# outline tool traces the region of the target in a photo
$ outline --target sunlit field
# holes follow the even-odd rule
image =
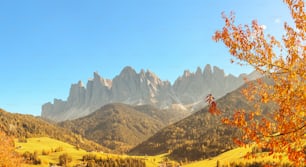
[[[102,158],[115,158],[119,159],[130,158],[134,158],[141,159],[145,160],[146,167],[155,167],[162,163],[164,163],[167,159],[167,154],[163,154],[155,156],[133,156],[123,155],[111,154],[99,152],[87,152],[81,149],[77,149],[76,147],[66,143],[53,139],[46,137],[41,137],[37,138],[28,138],[26,142],[20,142],[15,138],[15,143],[16,151],[22,154],[27,151],[32,153],[37,152],[39,159],[41,159],[41,165],[35,165],[23,164],[27,167],[34,166],[48,166],[51,164],[59,164],[59,156],[66,153],[72,157],[72,162],[68,164],[72,166],[83,163],[82,159],[84,155],[95,155]],[[43,151],[50,153],[47,155],[43,155]],[[175,163],[168,160],[168,163]],[[61,151],[54,151],[59,150]]]

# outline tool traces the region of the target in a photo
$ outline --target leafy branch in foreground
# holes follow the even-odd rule
[[[241,129],[243,134],[241,138],[235,140],[238,145],[242,146],[251,142],[256,143],[257,147],[270,150],[270,155],[277,153],[283,153],[297,166],[306,164],[305,147],[306,130],[305,126],[306,122],[305,116],[306,106],[306,33],[306,14],[304,8],[305,4],[303,0],[283,0],[290,10],[292,18],[294,22],[293,26],[284,23],[285,34],[279,42],[273,35],[265,35],[264,30],[260,24],[256,21],[252,21],[252,25],[234,25],[235,17],[232,12],[229,17],[222,13],[225,24],[221,31],[216,31],[213,37],[214,41],[222,41],[229,49],[230,54],[235,58],[231,61],[241,65],[249,65],[253,67],[265,77],[254,82],[249,82],[248,87],[242,91],[243,96],[254,104],[253,111],[236,110],[231,117],[224,116],[222,119],[223,123]],[[207,101],[210,107],[209,111],[212,113],[221,113],[218,109],[212,95],[209,95]],[[276,106],[272,111],[264,111],[261,107],[267,103]]]

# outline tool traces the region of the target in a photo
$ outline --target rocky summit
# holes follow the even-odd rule
[[[149,70],[142,70],[138,73],[131,67],[125,67],[121,72],[121,73],[111,80],[102,78],[96,71],[93,78],[87,81],[86,88],[81,81],[75,84],[71,84],[70,93],[66,101],[58,99],[54,99],[53,103],[49,102],[42,106],[42,117],[48,119],[58,122],[66,120],[70,120],[82,117],[90,114],[104,105],[111,103],[123,103],[133,105],[140,105],[149,104],[162,109],[170,108],[174,106],[181,106],[180,110],[194,111],[204,106],[205,104],[203,100],[208,93],[212,93],[217,98],[224,96],[227,93],[236,89],[244,83],[244,79],[245,77],[251,80],[259,77],[260,75],[256,73],[246,74],[241,74],[240,76],[236,77],[230,74],[226,76],[223,70],[217,67],[211,67],[210,65],[206,65],[203,71],[199,66],[195,73],[191,72],[187,70],[175,81],[173,85],[168,81],[162,81],[159,77]]]

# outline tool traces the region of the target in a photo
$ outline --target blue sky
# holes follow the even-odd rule
[[[131,66],[138,72],[142,69],[149,69],[158,75],[163,80],[168,80],[172,82],[187,69],[194,72],[199,65],[202,69],[207,63],[224,69],[226,73],[237,75],[249,72],[253,69],[230,64],[230,56],[222,43],[216,43],[211,40],[213,33],[224,25],[221,16],[221,12],[235,11],[238,23],[249,24],[252,19],[257,19],[259,23],[267,26],[266,31],[280,37],[283,31],[283,21],[290,21],[289,11],[282,0],[255,0],[251,1],[241,0],[127,0],[94,1],[66,0],[36,0],[0,1],[0,107],[8,111],[37,115],[41,113],[41,105],[46,102],[51,101],[55,98],[66,99],[68,95],[71,84],[81,80],[86,83],[96,70],[102,77],[112,79],[127,65]]]

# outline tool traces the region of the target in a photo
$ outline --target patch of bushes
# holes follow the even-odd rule
[[[50,154],[50,150],[47,150],[43,149],[42,151],[42,155],[49,155]]]
[[[62,146],[58,146],[60,147],[55,148],[54,152],[60,152],[64,150]]]
[[[66,153],[65,153],[59,156],[59,165],[63,166],[67,166],[71,161],[72,163],[72,157]]]
[[[27,143],[27,141],[26,137],[19,137],[18,140],[19,143]]]
[[[109,158],[111,157],[106,158],[102,158],[97,156],[93,154],[87,154],[89,155],[84,155],[82,159],[83,161],[86,165],[86,167],[98,167],[96,166],[102,167],[106,166],[117,167],[127,166],[134,167],[146,167],[145,162],[143,159],[135,158],[118,158],[120,157],[114,158]]]
[[[24,162],[28,164],[32,164],[36,165],[41,164],[41,160],[38,156],[38,154],[36,150],[34,153],[32,153],[28,151],[27,151],[23,153],[22,156],[24,160]]]

